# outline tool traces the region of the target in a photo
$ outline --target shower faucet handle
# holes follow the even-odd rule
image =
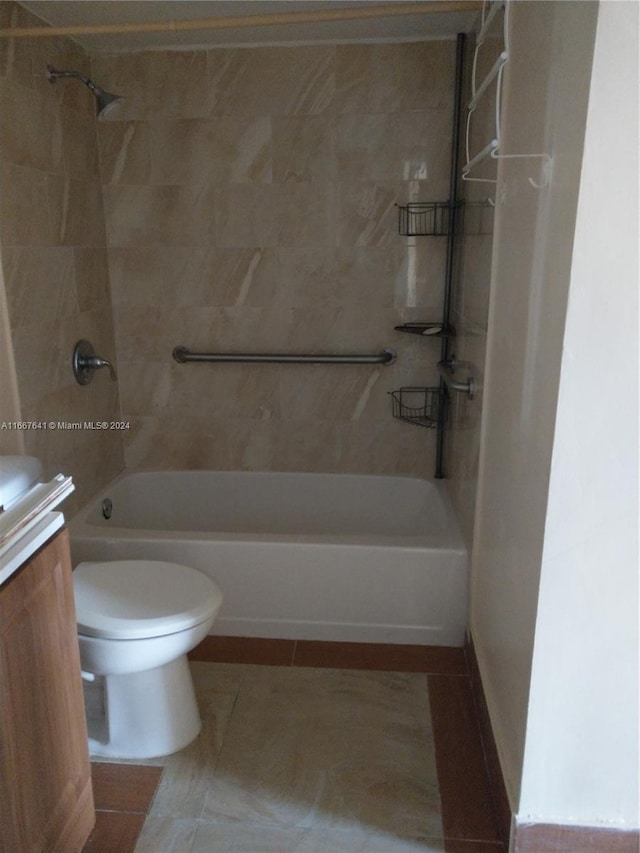
[[[91,343],[85,340],[81,340],[75,345],[72,358],[72,365],[74,376],[77,382],[83,386],[90,383],[96,370],[103,367],[108,367],[112,381],[117,381],[117,374],[111,362],[96,355],[93,347]]]

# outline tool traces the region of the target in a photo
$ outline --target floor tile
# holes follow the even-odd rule
[[[282,853],[444,853],[445,848],[441,839],[418,838],[414,839],[379,833],[369,833],[362,830],[345,831],[333,829],[266,827],[262,824],[249,824],[237,822],[200,823],[194,844],[188,853]]]
[[[293,664],[298,666],[329,667],[387,671],[456,674],[466,674],[466,662],[463,649],[445,647],[406,645],[297,641]]]
[[[133,853],[139,833],[142,829],[146,817],[142,814],[124,813],[108,811],[97,811],[96,816],[96,824],[92,833],[83,849],[83,853]]]
[[[200,824],[198,820],[149,816],[146,821],[135,847],[135,853],[190,853]]]
[[[221,662],[287,666],[292,665],[300,666],[418,672],[466,675],[467,669],[464,649],[460,648],[398,644],[357,643],[289,640],[258,638],[226,637],[209,635],[189,655],[190,661]]]
[[[253,678],[243,681],[201,816],[206,821],[240,821],[282,828],[365,829],[401,837],[442,837],[438,788],[428,706],[427,677],[419,674],[292,668],[257,668]]]
[[[93,764],[98,808],[140,810],[139,814],[102,811],[84,853],[171,853],[387,853],[507,853],[497,839],[469,681],[467,676],[351,669],[193,662],[191,666],[204,729],[193,744],[173,755],[148,761]],[[458,649],[453,656],[442,664],[455,670]],[[154,782],[162,771],[162,781],[153,798]],[[153,801],[145,822],[143,813],[151,797]],[[356,644],[321,644],[348,648]]]
[[[154,800],[151,813],[154,817],[197,818],[201,813],[235,703],[241,681],[249,674],[251,668],[230,664],[211,664],[191,662],[191,670],[198,703],[202,719],[202,728],[198,737],[186,748],[165,758],[163,778]]]
[[[445,853],[507,853],[502,844],[498,842],[489,842],[469,840],[445,839]]]
[[[429,695],[435,744],[439,783],[442,800],[442,818],[445,837],[453,839],[469,839],[494,842],[500,841],[494,813],[485,761],[481,745],[469,679],[451,676],[429,675]]]
[[[214,636],[209,634],[189,655],[189,660],[194,661],[240,663],[267,665],[290,665],[293,659],[296,642],[291,640]]]
[[[129,812],[146,814],[158,786],[162,772],[162,768],[151,766],[93,762],[91,769],[95,808],[99,810]]]

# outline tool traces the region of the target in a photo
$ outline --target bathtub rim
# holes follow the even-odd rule
[[[445,480],[407,475],[366,474],[343,472],[250,471],[227,469],[160,469],[155,468],[131,468],[123,470],[94,494],[67,522],[71,537],[91,537],[109,539],[117,537],[126,540],[172,540],[178,538],[190,541],[218,541],[244,543],[255,543],[280,545],[284,543],[344,547],[367,547],[376,546],[414,550],[444,550],[469,555]],[[211,531],[191,531],[178,528],[161,529],[111,526],[107,523],[96,523],[87,519],[88,515],[99,509],[108,491],[129,477],[147,474],[244,474],[265,476],[276,475],[324,477],[334,479],[350,477],[403,480],[426,482],[433,486],[444,508],[446,523],[445,529],[434,534],[416,535],[390,535],[363,533],[354,534],[284,533],[270,533],[254,531],[233,532],[221,530]]]

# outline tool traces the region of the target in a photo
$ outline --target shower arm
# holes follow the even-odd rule
[[[71,78],[80,80],[89,90],[96,99],[96,108],[98,117],[104,114],[114,104],[122,100],[122,96],[107,92],[97,85],[89,78],[81,72],[74,70],[59,70],[48,64],[47,67],[46,76],[50,83],[54,83],[61,78]]]
[[[47,70],[46,74],[47,78],[50,82],[54,82],[60,78],[75,78],[81,80],[94,94],[98,95],[98,90],[94,83],[85,75],[78,71],[68,70],[61,71],[57,70],[50,65],[47,65]]]

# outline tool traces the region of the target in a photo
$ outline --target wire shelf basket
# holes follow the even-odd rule
[[[431,429],[437,428],[439,419],[440,407],[440,387],[403,387],[397,390],[389,392],[392,398],[392,412],[394,417],[405,422]]]
[[[450,325],[446,326],[439,322],[408,322],[400,325],[394,326],[394,330],[401,332],[427,337],[455,337],[456,333],[454,327]]]
[[[460,208],[462,204],[452,204],[448,202],[419,202],[409,203],[404,206],[398,206],[398,227],[400,236],[447,236],[450,232],[453,220],[452,211]]]

